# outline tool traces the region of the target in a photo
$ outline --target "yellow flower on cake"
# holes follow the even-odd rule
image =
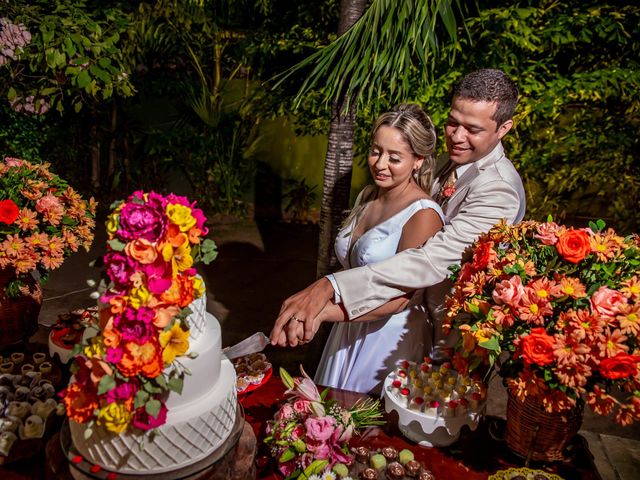
[[[100,409],[98,416],[98,423],[106,428],[110,431],[116,434],[122,433],[128,426],[132,418],[132,414],[124,404],[117,402],[113,402]]]
[[[89,340],[89,343],[83,350],[84,355],[88,358],[97,357],[102,357],[105,355],[106,351],[105,347],[102,341],[101,337],[94,337]]]
[[[184,355],[189,350],[189,330],[183,330],[177,321],[170,330],[162,332],[159,337],[160,344],[164,348],[162,357],[165,364],[172,364],[176,357]]]
[[[189,231],[196,223],[196,219],[193,217],[192,212],[190,208],[186,206],[178,204],[169,204],[166,208],[166,212],[168,217],[172,223],[176,224],[180,229],[180,231],[185,232]]]
[[[206,289],[203,281],[202,278],[198,277],[194,277],[193,282],[194,298],[199,298],[204,295]]]
[[[120,216],[119,213],[112,213],[107,217],[106,224],[106,229],[108,234],[110,238],[114,236],[119,226],[119,220]]]
[[[140,286],[140,287],[132,289],[129,298],[129,304],[134,308],[138,309],[142,306],[147,304],[151,297],[150,293],[144,286]]]

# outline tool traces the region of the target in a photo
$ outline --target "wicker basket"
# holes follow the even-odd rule
[[[22,281],[25,285],[20,290],[21,296],[14,298],[7,296],[5,291],[7,284],[16,276],[11,269],[0,269],[0,349],[26,340],[38,330],[38,318],[42,303],[43,294],[40,284],[31,275],[27,275]]]
[[[508,446],[513,452],[529,461],[560,461],[566,458],[565,449],[578,431],[582,423],[584,406],[580,403],[575,409],[557,413],[549,413],[545,411],[541,400],[529,395],[523,403],[509,393],[507,409],[506,441]]]

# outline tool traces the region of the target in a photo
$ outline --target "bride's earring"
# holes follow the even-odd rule
[[[414,169],[413,172],[413,178],[417,180],[418,176],[418,169]]]

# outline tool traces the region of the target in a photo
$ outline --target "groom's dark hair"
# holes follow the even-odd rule
[[[495,102],[497,106],[492,118],[496,122],[498,127],[508,120],[512,118],[518,99],[518,91],[515,84],[503,71],[496,69],[481,69],[470,73],[463,77],[455,86],[453,92],[453,98],[458,97],[476,101]]]

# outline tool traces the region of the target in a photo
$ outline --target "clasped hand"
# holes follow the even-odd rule
[[[278,317],[270,334],[271,345],[288,346],[294,347],[311,341],[315,335],[323,321],[321,313],[323,309],[331,299],[334,293],[330,282],[325,278],[321,278],[303,290],[286,299],[283,303]]]

